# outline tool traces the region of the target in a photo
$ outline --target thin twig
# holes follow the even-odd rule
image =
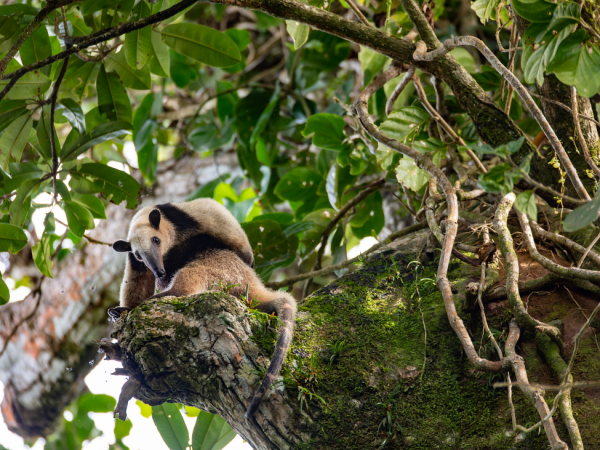
[[[365,25],[366,25],[370,27],[374,27],[373,26],[366,18],[355,3],[354,0],[346,0],[348,5],[349,5],[356,15],[361,22]]]
[[[393,111],[393,107],[396,101],[400,95],[412,79],[416,69],[412,65],[405,74],[392,93],[386,103],[386,115],[389,116]]]
[[[586,162],[592,170],[596,176],[600,176],[600,170],[593,160],[591,156],[584,136],[582,132],[579,120],[578,104],[577,93],[575,86],[570,87],[571,98],[572,112],[574,124],[576,130],[580,145],[582,151]]]

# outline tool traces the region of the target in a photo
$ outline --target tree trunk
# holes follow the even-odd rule
[[[275,340],[273,326],[264,326],[240,301],[222,292],[212,292],[186,298],[165,298],[150,301],[117,321],[112,336],[119,340],[123,364],[130,377],[130,386],[140,389],[124,395],[119,404],[124,405],[131,395],[153,406],[166,402],[181,403],[220,415],[256,449],[317,449],[348,448],[377,449],[387,440],[387,448],[404,448],[405,444],[423,448],[508,448],[514,446],[514,437],[510,437],[511,417],[505,390],[492,391],[491,383],[504,380],[501,374],[483,374],[471,368],[447,319],[445,309],[433,281],[436,269],[435,252],[423,253],[429,234],[425,229],[393,245],[394,249],[374,255],[361,269],[348,274],[314,293],[300,305],[294,338],[278,383],[266,396],[256,415],[258,429],[243,417],[269,361]],[[533,293],[529,301],[529,312],[539,320],[551,320],[554,311],[568,312],[565,321],[565,347],[572,345],[573,331],[584,318],[565,294],[547,296]],[[531,382],[558,383],[535,347],[533,336],[523,336],[519,352],[524,355]],[[451,265],[450,277],[457,291],[457,306],[461,307],[468,284],[479,280],[479,268],[456,262]],[[585,425],[595,423],[594,387],[583,395],[590,401],[573,401],[587,448],[596,440]],[[536,422],[540,418],[524,394],[515,389],[513,395],[518,423]],[[504,329],[510,317],[504,301],[486,306],[491,328]],[[586,379],[600,376],[592,358],[577,362]],[[482,333],[478,311],[467,324],[477,342]],[[547,448],[546,436],[520,436],[535,448]],[[557,414],[553,417],[561,438],[568,442],[568,433]],[[577,290],[574,295],[588,308],[597,302]],[[491,358],[495,350],[482,341],[480,355]],[[533,262],[526,277],[538,277],[543,270]],[[597,351],[590,332],[583,347],[591,352]],[[424,270],[414,271],[419,254]],[[499,284],[505,283],[502,269]]]

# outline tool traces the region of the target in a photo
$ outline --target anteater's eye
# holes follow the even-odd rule
[[[138,251],[137,250],[134,254],[136,258],[137,259],[141,261],[142,260],[140,255]]]
[[[155,243],[157,245],[161,244],[160,243],[160,239],[157,237],[153,237],[152,239],[153,243]]]

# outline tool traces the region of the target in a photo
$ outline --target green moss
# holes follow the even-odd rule
[[[309,414],[320,417],[310,425],[302,424],[318,434],[314,440],[299,447],[303,449],[358,449],[377,448],[386,437],[390,437],[386,448],[402,448],[408,442],[412,448],[525,448],[520,444],[515,447],[504,431],[512,429],[505,391],[490,390],[491,375],[473,372],[448,321],[441,296],[434,283],[437,262],[425,263],[424,270],[417,275],[408,265],[412,260],[405,258],[399,260],[391,271],[392,261],[389,257],[371,262],[357,272],[346,276],[319,290],[300,307],[295,336],[282,374],[287,388],[304,388],[325,400],[325,406],[315,397],[311,400],[306,395],[303,407]],[[478,277],[478,269],[455,263],[451,279],[463,290],[466,283]],[[520,393],[514,393],[519,406],[519,422],[523,424],[537,420],[537,413]],[[263,333],[255,340],[267,353],[273,350],[274,334]],[[546,447],[545,436],[534,435],[527,443],[530,449]],[[425,348],[421,310],[427,329],[427,344]]]

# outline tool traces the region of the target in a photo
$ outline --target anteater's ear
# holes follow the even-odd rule
[[[122,240],[117,240],[113,245],[113,249],[118,252],[131,252],[132,248],[129,242]]]
[[[149,215],[149,219],[151,226],[157,230],[159,229],[159,228],[161,217],[160,211],[157,209],[155,209],[151,211]]]

